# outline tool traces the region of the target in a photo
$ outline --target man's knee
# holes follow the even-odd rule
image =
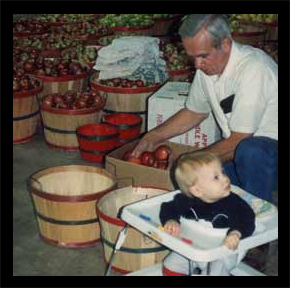
[[[249,163],[249,162],[264,163],[266,162],[274,166],[277,161],[278,157],[278,145],[277,141],[264,137],[250,137],[252,138],[247,138],[241,141],[238,145],[235,152],[235,160],[236,164]]]

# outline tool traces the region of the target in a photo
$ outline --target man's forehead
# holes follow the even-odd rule
[[[211,36],[207,30],[203,29],[202,28],[194,37],[188,38],[183,38],[182,40],[186,47],[187,46],[188,46],[195,50],[205,50],[209,49],[213,47],[212,43],[212,39]]]

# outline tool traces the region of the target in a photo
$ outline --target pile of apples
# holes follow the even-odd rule
[[[72,23],[84,21],[88,21],[93,19],[93,14],[38,14],[35,18],[34,16],[34,20],[41,22],[49,22],[56,23],[58,22],[63,23],[67,22],[68,23]]]
[[[123,36],[119,34],[117,35],[113,35],[103,36],[98,39],[98,44],[101,46],[106,46],[110,45],[113,41],[114,40]]]
[[[182,43],[177,42],[175,43],[165,43],[160,45],[160,48],[163,53],[163,57],[167,64],[168,69],[171,70],[179,70],[188,68],[193,65],[186,53],[184,47],[183,49]]]
[[[26,20],[18,20],[13,22],[13,33],[20,33],[18,32],[25,33],[29,33],[33,34],[38,33],[44,33],[48,32],[48,26],[45,24],[34,23],[30,21]]]
[[[137,88],[154,86],[158,84],[158,83],[153,84],[155,85],[150,85],[146,82],[140,79],[136,80],[130,80],[122,78],[112,78],[114,79],[98,80],[97,80],[100,85],[108,86],[112,87],[125,88]]]
[[[38,49],[51,49],[60,48],[73,47],[77,46],[80,42],[80,40],[71,38],[67,35],[63,34],[54,34],[52,37],[52,35],[48,37],[42,36],[37,37],[17,38],[13,38],[13,47],[32,47]]]
[[[13,63],[16,63],[25,61],[29,59],[30,58],[30,54],[29,51],[24,50],[20,48],[13,48]]]
[[[99,24],[95,24],[88,22],[81,22],[74,25],[65,25],[57,29],[58,33],[66,33],[70,35],[77,36],[77,37],[89,35],[100,36],[111,34],[114,33],[107,27],[103,26]]]
[[[63,51],[62,54],[61,53],[63,59],[66,59],[71,61],[74,60],[85,63],[95,62],[98,54],[98,50],[97,47],[93,46],[88,46],[78,45],[77,47],[73,48],[69,48]]]
[[[40,87],[40,81],[34,78],[29,76],[23,71],[20,72],[22,73],[18,73],[13,67],[13,93],[17,93],[32,90],[34,90]]]
[[[125,153],[122,158],[125,161],[131,162],[137,164],[146,166],[160,169],[165,170],[168,168],[169,164],[169,158],[172,153],[172,151],[170,147],[166,145],[160,145],[153,152],[147,151],[143,151],[145,152],[141,153],[140,157],[138,158],[131,156],[133,149],[126,152]]]
[[[106,16],[101,19],[100,20],[100,24],[101,24],[105,26],[113,28],[118,27],[141,27],[150,26],[154,24],[152,17],[147,14],[107,14]]]
[[[70,75],[80,75],[86,73],[88,69],[86,66],[78,62],[69,60],[53,58],[45,58],[41,56],[37,56],[37,54],[33,54],[33,58],[27,60],[16,65],[15,68],[18,71],[23,71],[29,74],[39,76],[56,77],[60,77]],[[31,51],[30,57],[32,53]]]
[[[95,92],[88,93],[72,92],[68,92],[64,94],[57,93],[45,95],[42,99],[41,103],[43,108],[54,108],[68,110],[74,110],[83,109],[98,108],[104,105],[105,100],[101,95]]]
[[[230,20],[239,20],[247,22],[268,23],[274,23],[278,22],[278,14],[232,14]]]

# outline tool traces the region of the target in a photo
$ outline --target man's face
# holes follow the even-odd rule
[[[220,47],[217,48],[213,46],[212,42],[211,37],[208,31],[202,29],[192,38],[183,38],[182,41],[185,49],[188,55],[193,59],[196,69],[202,70],[205,74],[210,75],[221,75],[227,63],[229,58],[231,45],[229,40],[225,39]]]

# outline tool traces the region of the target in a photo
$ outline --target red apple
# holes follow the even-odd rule
[[[161,160],[167,160],[172,151],[171,150],[169,146],[165,145],[162,145],[157,148],[156,147],[155,154],[156,159]]]
[[[63,68],[59,70],[59,74],[60,76],[64,76],[68,75],[69,71],[67,70],[69,69]]]
[[[56,94],[53,95],[53,101],[55,104],[62,103],[64,99],[63,98],[61,94],[56,93]]]
[[[142,80],[138,80],[136,82],[135,80],[135,84],[138,86],[136,87],[144,87],[145,85],[144,81]]]
[[[111,80],[113,81],[111,82],[113,82],[115,87],[118,87],[121,83],[121,79],[119,78],[115,78]]]
[[[142,164],[141,159],[139,158],[134,157],[130,156],[127,161],[130,162],[137,164],[143,165]]]
[[[148,166],[153,166],[155,158],[154,160],[154,156],[153,153],[148,151],[144,151],[141,155],[140,157],[141,159],[142,164]]]
[[[28,61],[25,61],[23,65],[23,69],[27,72],[31,72],[33,69],[33,63]]]

